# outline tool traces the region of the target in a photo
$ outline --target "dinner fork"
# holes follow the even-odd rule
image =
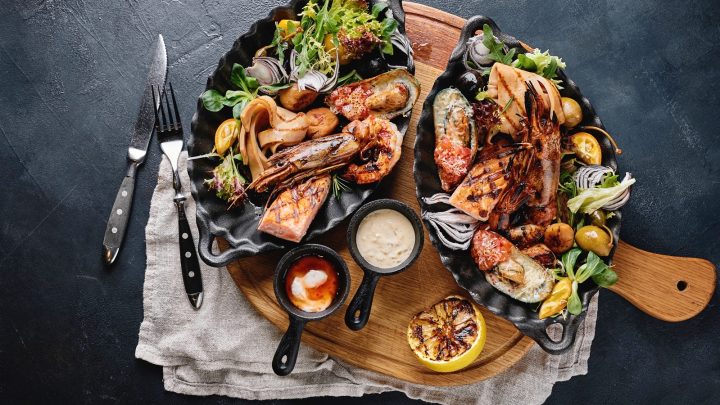
[[[174,92],[171,83],[169,83],[169,95],[164,87],[161,93],[159,85],[157,89],[159,110],[155,110],[155,119],[156,131],[161,149],[170,162],[173,172],[173,185],[175,192],[174,202],[177,208],[179,224],[179,240],[181,268],[185,290],[193,308],[199,309],[203,301],[203,289],[200,268],[192,235],[185,212],[185,204],[186,198],[182,191],[181,179],[178,170],[178,161],[184,145],[183,130]],[[152,91],[154,102],[156,95],[154,86]],[[171,109],[169,98],[172,98],[173,109]],[[161,102],[164,97],[165,105]]]

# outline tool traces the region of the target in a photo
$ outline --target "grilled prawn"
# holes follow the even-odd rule
[[[391,121],[370,116],[362,121],[354,121],[347,125],[344,130],[355,136],[361,147],[358,157],[359,162],[349,164],[342,177],[358,184],[365,184],[377,182],[388,174],[400,158],[402,150],[403,135]]]
[[[544,95],[539,94],[535,87],[528,83],[525,99],[525,106],[527,113],[526,131],[525,138],[533,147],[533,157],[530,161],[527,173],[527,183],[535,192],[530,195],[526,211],[529,223],[545,227],[555,219],[557,212],[557,191],[560,173],[561,151],[561,141],[560,124],[550,105],[546,103]]]
[[[309,140],[279,152],[271,156],[268,161],[268,167],[249,185],[249,189],[264,192],[269,188],[286,180],[301,172],[312,171],[318,173],[325,173],[338,168],[352,160],[360,149],[360,145],[353,134],[342,133],[325,137]]]

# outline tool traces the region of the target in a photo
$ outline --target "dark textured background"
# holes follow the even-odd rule
[[[133,358],[142,311],[142,286],[145,261],[144,228],[161,153],[154,139],[146,165],[140,170],[133,214],[125,244],[113,271],[104,271],[99,257],[106,218],[124,171],[126,150],[149,60],[149,47],[158,32],[166,37],[170,78],[179,94],[184,121],[189,124],[196,98],[219,58],[254,19],[282,1],[209,0],[205,1],[4,1],[0,11],[0,293],[0,397],[7,402],[152,402],[195,403],[206,400],[163,392],[160,368]],[[508,33],[564,57],[569,75],[579,84],[626,153],[620,157],[620,166],[638,177],[632,201],[625,211],[622,238],[640,248],[677,255],[701,256],[720,264],[720,145],[717,126],[720,86],[720,3],[713,1],[578,1],[425,1],[420,1],[465,17],[483,13],[493,18]],[[601,292],[597,332],[587,375],[556,385],[548,403],[717,403],[720,395],[720,317],[717,292],[708,309],[690,321],[674,324],[653,320],[610,292]],[[403,394],[393,393],[350,399],[348,403],[411,403]],[[332,398],[301,403],[335,403]],[[212,398],[220,403],[237,402],[224,398]]]

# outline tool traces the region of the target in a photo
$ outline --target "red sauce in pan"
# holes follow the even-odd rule
[[[319,312],[325,310],[331,305],[337,294],[338,288],[338,273],[334,266],[330,261],[323,257],[310,255],[302,257],[294,262],[290,267],[285,278],[285,290],[288,297],[294,306],[303,311],[308,312]]]

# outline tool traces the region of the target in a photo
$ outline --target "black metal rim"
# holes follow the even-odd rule
[[[290,316],[306,321],[310,321],[322,319],[330,315],[338,309],[346,301],[350,288],[350,274],[345,262],[339,254],[330,248],[326,246],[318,244],[307,244],[295,248],[287,252],[278,263],[274,276],[273,282],[275,295],[278,302],[284,310],[288,312]],[[323,257],[333,263],[338,274],[338,290],[337,295],[330,306],[324,310],[319,312],[308,312],[300,310],[291,303],[284,289],[285,277],[292,263],[301,258],[309,255],[315,255]]]
[[[421,220],[415,212],[406,204],[394,199],[379,199],[368,203],[362,206],[353,216],[348,227],[346,235],[349,249],[353,258],[365,272],[369,272],[376,273],[380,275],[389,275],[398,273],[406,269],[412,265],[419,255],[422,250],[424,242],[424,234]],[[356,235],[359,225],[366,216],[379,209],[390,209],[398,212],[405,216],[411,223],[415,232],[415,244],[408,258],[398,265],[394,267],[385,269],[370,264],[360,253],[357,247],[356,239]]]

